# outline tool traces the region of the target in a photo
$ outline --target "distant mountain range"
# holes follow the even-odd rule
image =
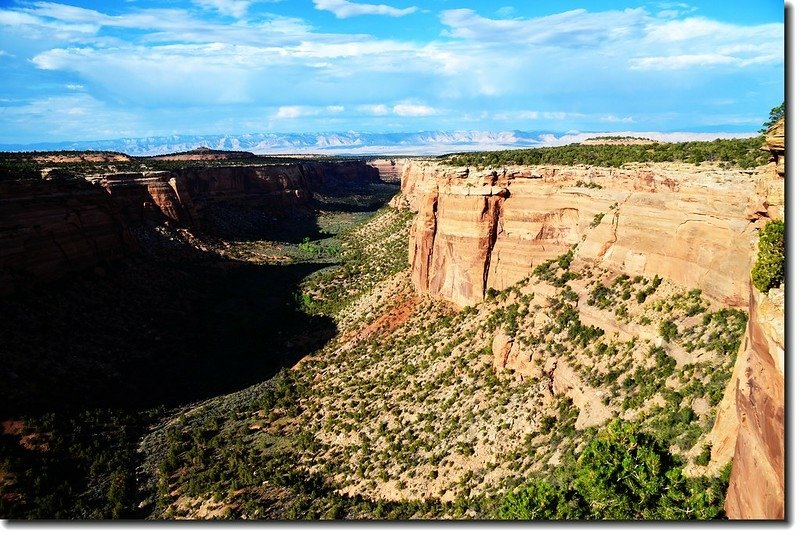
[[[428,131],[412,133],[361,133],[357,132],[288,134],[284,133],[261,133],[230,135],[178,135],[91,141],[55,142],[24,144],[0,144],[0,151],[34,151],[89,150],[122,152],[134,156],[148,156],[188,151],[200,147],[222,150],[248,151],[258,154],[401,155],[436,155],[454,152],[524,148],[561,145],[583,141],[592,137],[608,135],[628,135],[666,141],[712,140],[718,138],[749,137],[755,134],[727,133],[682,133],[626,132],[560,133],[515,130],[503,132],[473,131]]]

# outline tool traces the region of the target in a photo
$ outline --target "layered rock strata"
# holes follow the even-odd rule
[[[217,203],[223,203],[253,206],[278,217],[300,210],[310,210],[314,192],[334,191],[381,180],[378,170],[359,161],[349,162],[305,162],[294,164],[253,166],[192,167],[166,172],[119,173],[90,177],[92,181],[106,189],[119,204],[128,222],[137,223],[148,221],[162,222],[188,227],[201,226],[207,209]]]
[[[121,212],[106,191],[81,181],[58,182],[8,181],[0,183],[0,295],[11,292],[16,286],[39,281],[53,280],[68,272],[89,268],[108,260],[118,259],[136,250]]]
[[[650,277],[659,275],[687,288],[700,288],[705,296],[722,305],[748,310],[748,327],[710,438],[713,448],[709,471],[717,471],[732,458],[732,471],[726,503],[727,517],[745,519],[783,519],[785,510],[784,287],[762,294],[750,284],[750,271],[757,251],[758,231],[770,218],[784,218],[784,126],[782,121],[765,136],[773,163],[754,170],[724,170],[710,165],[638,164],[616,169],[581,166],[536,166],[483,170],[447,167],[434,161],[409,161],[403,173],[402,190],[409,206],[417,212],[410,238],[409,256],[415,289],[465,306],[482,300],[488,288],[502,290],[529,275],[535,266],[576,246],[575,255],[614,271]],[[493,348],[496,368],[504,368],[516,358],[513,342],[496,339]],[[562,369],[553,385],[575,397],[575,381]]]
[[[689,288],[699,288],[709,297],[725,305],[746,308],[748,301],[749,263],[757,233],[756,221],[764,208],[756,190],[757,179],[753,171],[725,170],[713,167],[672,164],[637,164],[618,169],[583,166],[510,167],[492,170],[460,169],[412,160],[403,172],[402,189],[411,207],[418,212],[411,237],[410,258],[413,279],[417,289],[465,306],[482,300],[488,288],[503,289],[530,274],[536,265],[566,252],[572,245],[578,245],[575,255],[633,275],[660,275]]]

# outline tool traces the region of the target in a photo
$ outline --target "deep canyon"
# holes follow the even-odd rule
[[[783,122],[765,137],[769,164],[745,169],[711,163],[629,163],[616,167],[565,165],[454,166],[442,158],[298,160],[262,163],[173,158],[171,166],[116,169],[109,160],[73,178],[0,179],[0,317],[3,321],[2,373],[3,465],[0,470],[3,510],[9,518],[92,515],[131,518],[482,518],[511,491],[541,473],[558,482],[611,420],[635,422],[668,444],[686,477],[715,478],[730,469],[723,509],[727,518],[783,519],[785,512],[784,286],[761,293],[750,281],[761,229],[771,220],[784,220]],[[126,430],[113,444],[121,459],[98,462],[89,440],[66,428],[83,417],[92,436]],[[30,466],[49,466],[36,483]],[[56,487],[46,504],[36,492]],[[63,502],[80,495],[80,507]]]

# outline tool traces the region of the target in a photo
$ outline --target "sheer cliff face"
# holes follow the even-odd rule
[[[749,315],[747,330],[710,437],[713,446],[710,470],[718,470],[732,459],[732,470],[725,511],[730,518],[780,519],[784,517],[784,310],[783,287],[763,295],[750,284],[750,271],[757,252],[758,230],[771,218],[784,218],[783,131],[783,123],[767,134],[767,149],[773,153],[772,163],[753,171],[723,170],[713,167],[670,164],[640,165],[617,169],[578,166],[515,168],[482,171],[451,168],[431,162],[409,162],[404,171],[402,189],[411,207],[418,212],[412,230],[409,254],[416,291],[432,294],[464,306],[483,300],[487,288],[503,289],[529,275],[535,266],[576,246],[575,255],[613,271],[650,277],[658,275],[687,288],[700,288],[704,295],[723,305],[746,309]],[[508,355],[497,351],[503,368]]]
[[[137,249],[118,209],[108,193],[85,182],[9,182],[0,183],[0,295],[10,292],[16,285],[56,279],[66,272],[92,267],[104,261],[123,257]]]
[[[296,164],[238,167],[191,167],[170,172],[126,173],[94,177],[94,181],[104,187],[120,205],[127,221],[137,224],[146,221],[167,222],[187,227],[202,226],[206,209],[218,203],[230,203],[256,207],[276,216],[282,216],[293,212],[311,209],[313,193],[377,181],[379,177],[378,170],[361,162],[324,163],[320,162],[305,162]]]
[[[784,285],[763,294],[754,287],[749,287],[749,318],[747,331],[734,368],[733,376],[723,399],[713,433],[715,439],[712,461],[722,463],[732,458],[732,468],[729,490],[726,500],[726,512],[729,518],[746,519],[783,519],[785,511],[785,448],[784,297]],[[772,163],[765,174],[759,177],[757,187],[764,214],[769,218],[784,218],[784,123],[782,119],[778,124],[767,133],[765,149],[772,154]]]
[[[480,172],[434,165],[430,162],[409,162],[403,174],[403,192],[418,214],[411,239],[410,258],[416,288],[465,306],[482,300],[488,287],[501,290],[527,276],[536,265],[566,252],[574,244],[577,256],[632,275],[659,275],[689,288],[699,288],[709,297],[728,306],[747,307],[750,262],[757,233],[756,221],[764,209],[756,190],[757,178],[750,172],[673,164],[640,165],[621,169],[583,167],[514,167]]]

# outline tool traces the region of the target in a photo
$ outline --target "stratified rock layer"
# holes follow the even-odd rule
[[[107,192],[81,181],[60,182],[9,181],[0,183],[0,295],[11,291],[16,285],[57,279],[65,273],[91,267],[106,261],[123,257],[136,249],[120,211]]]
[[[415,289],[465,306],[481,301],[489,288],[501,290],[528,276],[535,266],[576,246],[575,255],[614,271],[650,277],[657,275],[687,288],[699,288],[718,304],[749,310],[748,328],[710,438],[712,445],[711,471],[733,460],[726,512],[731,519],[783,519],[785,510],[784,443],[784,317],[783,286],[764,296],[750,285],[750,271],[757,251],[758,231],[771,218],[784,218],[783,121],[766,135],[772,163],[754,170],[724,170],[710,165],[654,164],[629,165],[619,169],[573,166],[509,167],[492,171],[449,167],[430,161],[408,161],[403,173],[402,191],[410,207],[418,212],[411,232],[409,253]],[[583,411],[599,405],[564,368],[552,368],[553,389],[577,399]],[[492,346],[495,368],[522,367],[514,342],[497,335]]]
[[[748,328],[712,434],[715,438],[711,462],[724,463],[733,458],[729,490],[725,506],[728,517],[738,519],[783,519],[785,515],[785,384],[784,353],[785,349],[784,326],[785,316],[784,285],[765,294],[750,286]],[[758,190],[763,199],[764,215],[782,220],[784,212],[784,121],[780,120],[767,134],[765,149],[771,152],[773,163],[766,174],[759,179]]]
[[[503,289],[528,275],[536,265],[566,252],[571,246],[578,245],[577,256],[632,275],[660,275],[689,288],[699,288],[715,301],[731,306],[746,307],[748,300],[749,262],[758,230],[754,222],[765,207],[758,200],[754,172],[673,164],[634,165],[619,169],[581,166],[517,167],[486,171],[437,166],[430,162],[410,161],[403,173],[403,192],[418,215],[411,238],[410,257],[416,288],[464,306],[482,300],[488,288]]]

